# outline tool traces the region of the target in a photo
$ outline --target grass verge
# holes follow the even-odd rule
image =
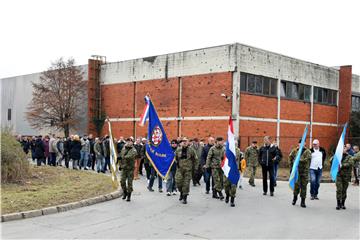
[[[102,174],[95,174],[91,172],[81,171],[77,171],[60,167],[40,166],[41,167],[32,166],[31,176],[23,180],[22,183],[16,184],[1,184],[1,214],[5,214],[25,211],[43,208],[72,202],[93,197],[112,192],[113,190],[111,182],[111,178]]]

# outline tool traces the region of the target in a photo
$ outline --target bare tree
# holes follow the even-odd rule
[[[75,66],[75,61],[72,57],[65,61],[61,58],[52,63],[51,67],[46,71],[41,74],[40,81],[39,83],[32,82],[33,90],[33,95],[32,100],[28,106],[28,112],[26,113],[26,117],[32,127],[38,129],[42,129],[46,127],[64,131],[65,136],[69,136],[70,127],[75,129],[80,120],[80,114],[83,110],[82,101],[84,97],[86,88],[86,83],[83,79],[83,73],[79,67]]]

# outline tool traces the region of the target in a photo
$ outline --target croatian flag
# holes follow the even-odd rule
[[[140,126],[144,126],[146,122],[146,121],[149,117],[149,116],[150,100],[148,96],[145,96],[145,105],[143,113],[140,118],[139,126],[140,124]]]
[[[336,149],[335,156],[334,154],[333,159],[330,174],[331,172],[331,177],[333,181],[336,181],[336,176],[337,178],[338,171],[341,166],[341,163],[343,152],[345,140],[346,131],[347,127],[347,122],[344,127]]]
[[[240,174],[236,162],[236,158],[235,143],[234,136],[233,123],[231,117],[229,119],[228,136],[226,145],[226,149],[224,158],[221,163],[221,167],[224,173],[224,174],[232,184],[237,185],[238,182],[240,178]]]

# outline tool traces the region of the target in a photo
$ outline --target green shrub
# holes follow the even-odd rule
[[[20,144],[15,138],[15,137],[11,135],[10,131],[2,129],[1,132],[1,183],[9,183],[20,182],[25,178],[29,177],[30,173],[30,164],[27,159],[25,153],[24,153]]]

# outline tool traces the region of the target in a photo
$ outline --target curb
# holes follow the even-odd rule
[[[63,212],[83,207],[92,205],[103,202],[112,200],[118,198],[122,195],[122,191],[119,189],[115,191],[107,194],[78,201],[79,202],[74,202],[46,208],[27,211],[21,212],[2,215],[1,216],[1,222],[6,222],[10,221],[30,218],[57,213]]]

